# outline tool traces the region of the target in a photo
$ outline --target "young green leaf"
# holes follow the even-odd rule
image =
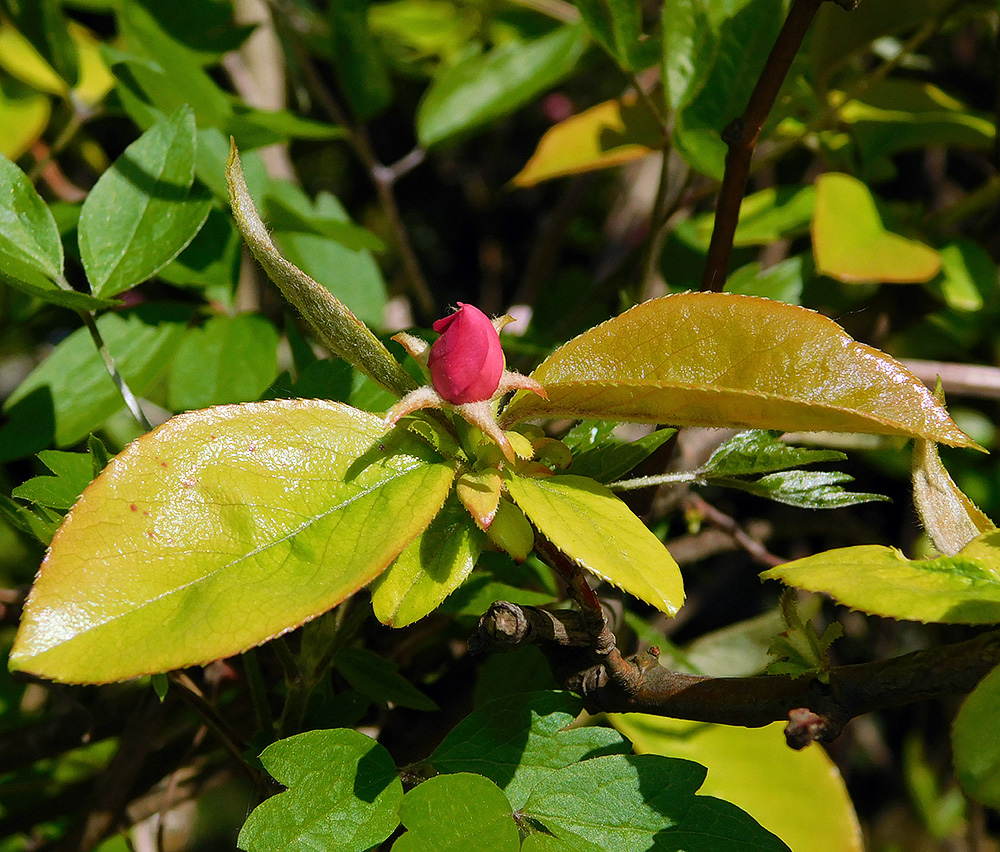
[[[567,692],[535,692],[510,695],[490,702],[477,709],[451,730],[427,761],[436,769],[443,773],[475,772],[486,776],[502,788],[514,808],[521,808],[533,789],[544,784],[552,773],[575,762],[603,755],[628,753],[632,745],[613,730],[600,727],[587,727],[565,730],[583,709],[582,700]]]
[[[427,446],[399,431],[387,436],[381,419],[337,403],[280,400],[217,408],[180,415],[131,444],[86,491],[55,538],[31,594],[11,657],[11,667],[64,682],[106,682],[197,664],[238,653],[321,614],[377,576],[438,512],[452,484],[453,466],[437,462]],[[127,656],[115,651],[127,644]]]
[[[496,784],[481,775],[459,773],[428,779],[405,795],[399,809],[399,817],[407,831],[393,845],[392,852],[425,852],[432,849],[436,852],[519,852],[520,841],[510,802]]]
[[[635,751],[691,760],[708,767],[708,775],[699,792],[728,801],[744,810],[764,827],[782,839],[794,852],[864,852],[861,831],[843,780],[833,762],[821,747],[796,751],[788,748],[783,732],[784,722],[753,729],[672,719],[642,714],[616,714],[611,716],[611,723],[634,743]],[[804,800],[824,803],[821,808],[801,808]]]
[[[354,690],[382,704],[391,703],[419,710],[430,711],[439,709],[437,704],[398,673],[398,668],[395,664],[364,648],[344,647],[337,652],[333,665],[344,677]]]
[[[42,475],[32,478],[13,490],[12,496],[33,502],[49,508],[69,510],[94,477],[94,463],[90,454],[46,450],[39,453],[38,457],[55,476]]]
[[[409,544],[386,571],[372,583],[372,603],[375,616],[385,624],[396,627],[406,626],[422,618],[438,607],[469,575],[484,546],[485,536],[474,523],[466,510],[453,496],[449,496],[441,510],[424,531]]]
[[[849,607],[881,616],[927,622],[984,624],[1000,622],[1000,532],[993,531],[976,537],[956,555],[924,560],[907,560],[898,549],[876,545],[867,545],[837,549],[782,564],[761,574],[762,579],[777,579],[794,587],[827,594]]]
[[[170,116],[161,120],[128,147],[96,184],[84,203],[80,216],[78,236],[82,261],[94,296],[110,297],[146,280],[172,260],[190,243],[206,220],[212,206],[208,194],[194,181],[195,121],[191,107],[182,106]]]
[[[955,424],[926,387],[901,364],[871,347],[855,342],[834,322],[807,309],[763,299],[729,294],[693,293],[654,298],[576,337],[552,353],[531,375],[546,388],[549,400],[519,392],[501,416],[505,425],[538,417],[568,416],[705,426],[777,429],[784,431],[848,431],[923,437],[954,446],[976,446]]]
[[[342,852],[364,852],[377,846],[393,832],[399,823],[398,809],[403,798],[402,785],[389,753],[374,740],[352,729],[310,730],[269,745],[259,757],[270,775],[290,789],[265,801],[252,812],[240,832],[236,845],[246,852],[285,852],[326,849]]]
[[[602,850],[606,852],[633,852],[637,849],[675,849],[689,852],[790,852],[785,844],[733,804],[711,797],[694,795],[705,779],[705,768],[689,761],[651,755],[613,755],[586,760],[556,771],[535,788],[522,810],[524,816],[540,823],[563,846],[547,844],[543,835],[534,835],[532,850],[569,849]]]
[[[32,507],[23,506],[4,494],[0,494],[0,516],[12,527],[17,530],[47,546],[63,520],[63,515],[39,504]]]
[[[430,147],[471,131],[508,114],[556,84],[571,72],[589,42],[583,25],[561,27],[531,42],[511,40],[494,47],[489,53],[470,56],[445,71],[435,79],[419,106],[417,116],[417,135],[422,146]]]
[[[589,479],[577,476],[556,475],[539,480],[508,474],[505,484],[512,499],[524,512],[537,530],[556,547],[582,567],[670,615],[675,614],[684,599],[683,584],[678,566],[661,542],[642,523],[621,500],[605,487]]]
[[[953,724],[951,735],[955,771],[965,791],[975,800],[991,808],[1000,807],[1000,742],[992,735],[1000,712],[1000,668],[994,668],[964,700]]]

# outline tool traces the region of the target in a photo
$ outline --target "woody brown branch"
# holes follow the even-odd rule
[[[801,748],[813,741],[828,742],[838,737],[847,721],[865,713],[948,695],[968,693],[1000,660],[1000,631],[987,632],[967,641],[919,651],[887,660],[833,667],[826,683],[814,677],[766,676],[720,678],[674,672],[660,665],[656,649],[625,659],[615,647],[595,655],[583,614],[572,610],[551,612],[499,601],[484,615],[470,645],[478,652],[507,652],[525,644],[537,644],[548,656],[565,687],[581,694],[591,712],[640,712],[674,718],[755,728],[777,721],[787,721],[786,736],[791,747]]]

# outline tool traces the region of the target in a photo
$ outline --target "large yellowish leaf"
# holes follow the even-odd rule
[[[105,682],[202,663],[241,652],[326,611],[374,578],[425,528],[443,504],[455,473],[451,465],[440,463],[428,447],[400,430],[386,436],[382,419],[341,404],[315,400],[277,400],[272,402],[225,406],[180,415],[133,443],[87,488],[56,535],[28,601],[11,656],[11,667],[64,682]]]
[[[763,579],[778,579],[791,586],[829,595],[846,606],[881,616],[926,622],[984,624],[1000,623],[1000,532],[994,530],[976,537],[955,555],[922,560],[909,560],[897,549],[876,544],[836,549],[782,564],[761,574]]]
[[[870,191],[863,182],[849,175],[838,173],[827,173],[817,178],[813,219],[811,229],[817,272],[845,282],[875,282],[898,283],[929,281],[941,270],[941,257],[937,251],[924,244],[890,232],[885,229]]]
[[[511,181],[515,186],[528,187],[549,179],[620,165],[647,155],[663,144],[663,132],[658,121],[644,101],[633,93],[620,99],[607,101],[558,123],[545,132],[529,162]]]
[[[667,296],[645,302],[571,340],[548,357],[531,375],[545,387],[549,400],[520,392],[502,414],[506,426],[525,419],[558,416],[706,426],[809,431],[845,431],[921,437],[956,446],[975,447],[921,382],[892,357],[850,338],[836,323],[808,309],[760,298],[731,294],[693,293]]]
[[[605,487],[588,478],[570,475],[558,475],[537,479],[507,474],[505,483],[511,497],[542,535],[583,568],[671,615],[679,609],[684,597],[682,578],[678,566],[661,542],[642,523],[623,502]]]
[[[632,741],[637,753],[649,753],[692,760],[706,767],[709,773],[699,792],[733,803],[754,817],[762,826],[782,839],[793,852],[862,852],[863,846],[859,825],[843,781],[836,767],[820,746],[798,751],[789,750],[782,733],[783,723],[752,729],[671,719],[640,714],[611,715],[611,723]]]

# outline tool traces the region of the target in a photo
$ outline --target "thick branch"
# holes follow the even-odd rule
[[[831,668],[828,683],[809,677],[769,676],[722,678],[676,673],[659,665],[657,649],[625,659],[616,648],[596,656],[591,649],[583,614],[575,611],[546,612],[499,601],[484,615],[472,640],[477,651],[509,651],[523,644],[539,644],[549,656],[565,686],[583,695],[591,711],[637,712],[698,721],[753,727],[786,720],[786,736],[791,746],[799,749],[813,741],[829,742],[838,736],[849,719],[877,710],[938,697],[969,692],[1000,660],[1000,631],[987,632],[971,640],[912,653],[887,660]]]

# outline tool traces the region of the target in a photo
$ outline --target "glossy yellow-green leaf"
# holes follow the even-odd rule
[[[422,533],[406,547],[388,569],[372,583],[372,602],[374,613],[382,623],[395,627],[404,627],[424,617],[438,607],[466,578],[472,570],[483,548],[485,536],[456,498],[451,497]]]
[[[681,606],[684,596],[682,579],[677,565],[664,546],[642,523],[623,502],[605,487],[588,478],[570,475],[559,475],[538,479],[511,475],[506,478],[506,485],[511,497],[542,535],[583,568],[672,616]]]
[[[624,714],[611,716],[611,723],[632,741],[636,751],[692,760],[708,768],[708,775],[699,792],[730,802],[747,812],[765,828],[779,837],[795,852],[862,852],[863,846],[859,825],[843,781],[835,765],[819,745],[800,751],[789,750],[782,733],[783,723],[752,729],[702,723],[638,714]]]
[[[607,101],[558,123],[545,132],[529,162],[511,181],[515,186],[529,187],[546,180],[620,165],[647,155],[663,143],[663,131],[648,106],[633,93],[620,99]]]
[[[451,486],[453,467],[437,462],[427,446],[399,430],[386,436],[382,419],[341,404],[315,400],[277,400],[272,402],[225,406],[180,415],[133,443],[89,486],[56,535],[28,601],[11,656],[11,668],[66,682],[106,682],[202,663],[241,652],[326,611],[377,576],[438,512]]]
[[[957,486],[940,460],[936,445],[932,442],[920,439],[914,441],[911,475],[915,507],[926,531],[936,549],[947,557],[956,554],[979,534],[995,529],[995,525]]]
[[[9,24],[0,25],[0,65],[13,76],[40,91],[64,97],[70,91],[68,86],[22,34]],[[113,78],[100,56],[99,44],[90,31],[75,22],[69,21],[69,32],[79,54],[80,77],[73,91],[75,96],[88,105],[95,105],[108,93],[113,85]]]
[[[456,480],[456,493],[458,498],[481,529],[488,529],[496,515],[501,493],[501,478],[498,470],[491,468],[479,471],[470,471],[463,474]]]
[[[547,388],[548,400],[521,391],[502,415],[506,425],[530,418],[562,416],[719,427],[778,429],[785,431],[842,431],[924,437],[953,446],[977,446],[957,427],[928,389],[897,361],[877,350],[852,340],[834,321],[803,308],[760,298],[732,294],[692,293],[652,299],[586,332],[556,350],[531,375]]]
[[[870,191],[862,181],[846,174],[828,173],[817,178],[814,210],[811,230],[817,272],[845,282],[876,282],[899,283],[929,281],[941,268],[941,255],[929,246],[888,231],[884,227]]]
[[[794,587],[827,594],[846,606],[881,616],[926,622],[984,624],[1000,622],[1000,533],[994,530],[976,537],[956,555],[922,560],[909,560],[897,549],[876,544],[837,549],[782,564],[761,574],[763,579],[777,579]]]

